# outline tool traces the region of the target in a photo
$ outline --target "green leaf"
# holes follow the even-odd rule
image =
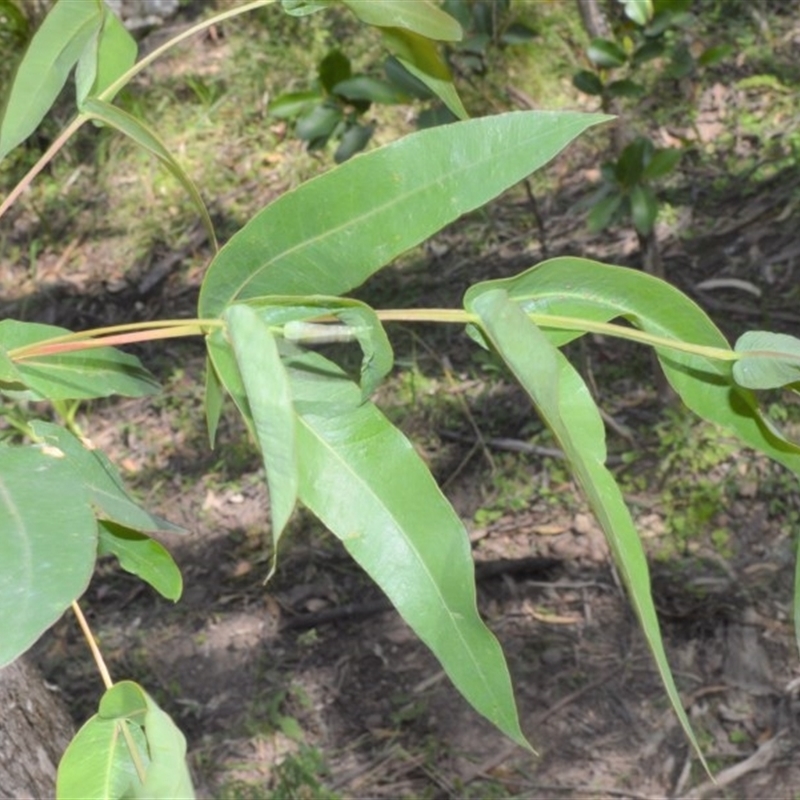
[[[85,590],[91,577],[96,557],[97,539],[96,523],[83,487],[68,461],[57,453],[37,447],[16,447],[0,446],[0,541],[3,547],[0,562],[0,619],[5,620],[0,638],[0,667],[9,663],[31,646]]]
[[[600,38],[596,38],[591,41],[587,51],[588,58],[596,65],[603,68],[615,68],[623,66],[627,60],[627,56],[625,52],[619,45],[612,41]]]
[[[385,46],[411,74],[424,84],[461,120],[469,117],[453,84],[450,69],[440,55],[436,44],[423,36],[402,28],[382,28],[381,32]]]
[[[476,607],[474,572],[467,532],[410,443],[370,402],[362,403],[361,392],[335,365],[314,352],[297,353],[286,358],[297,412],[297,439],[300,473],[299,498],[339,538],[356,561],[375,580],[415,632],[435,654],[457,688],[475,708],[521,746],[528,746],[519,726],[508,672],[500,646],[481,620]]]
[[[310,90],[306,91],[294,92],[282,94],[269,102],[268,111],[270,115],[279,119],[290,119],[308,111],[315,105],[320,103],[324,99],[324,95],[315,90]]]
[[[736,352],[746,354],[733,364],[733,377],[740,386],[759,390],[779,388],[800,382],[800,339],[786,334],[774,333],[763,331],[750,331],[740,336],[734,347]]]
[[[390,83],[363,75],[359,75],[340,82],[333,87],[333,93],[349,100],[360,100],[385,104],[393,104],[405,102],[409,98]]]
[[[355,124],[348,127],[342,136],[339,144],[334,154],[334,159],[337,164],[342,163],[363,150],[368,143],[374,131],[374,126],[370,125],[361,125]]]
[[[658,214],[658,201],[651,187],[642,184],[638,184],[631,189],[630,197],[631,213],[635,229],[642,235],[647,235],[651,233]]]
[[[597,96],[602,94],[603,90],[603,83],[599,77],[593,72],[586,70],[582,70],[574,75],[572,80],[573,84],[578,90],[590,95]]]
[[[618,211],[623,203],[624,197],[620,192],[616,190],[595,202],[592,207],[587,220],[590,231],[595,233],[603,230],[613,222]]]
[[[643,27],[647,25],[653,16],[654,10],[652,0],[620,0],[623,5],[625,15],[638,25]]]
[[[140,727],[126,720],[104,719],[96,714],[84,724],[70,743],[58,766],[56,789],[57,800],[112,800],[130,796],[141,785],[122,729],[125,728],[137,747],[137,756],[143,763],[147,763],[145,737]]]
[[[140,686],[131,681],[125,680],[115,684],[106,691],[101,698],[98,709],[98,716],[105,720],[128,719],[142,726],[147,712],[147,705],[144,693]]]
[[[398,59],[393,56],[389,56],[384,63],[384,70],[389,81],[396,86],[402,92],[409,95],[414,98],[422,100],[428,100],[435,96],[433,92],[421,81],[409,72]]]
[[[502,43],[508,45],[513,45],[528,44],[539,36],[539,32],[523,23],[518,22],[514,22],[505,29],[500,38]]]
[[[377,3],[372,0],[344,0],[345,5],[365,23],[384,28],[399,28],[408,30],[426,38],[443,41],[459,41],[463,34],[460,25],[455,19],[428,0],[416,0],[410,3],[406,0],[383,0]]]
[[[244,305],[234,305],[225,311],[224,317],[239,372],[244,386],[256,436],[262,453],[269,488],[272,525],[273,553],[276,557],[278,542],[296,504],[298,483],[296,455],[295,424],[290,386],[275,340],[269,328],[251,307]]]
[[[322,103],[312,108],[298,119],[295,128],[296,135],[302,140],[310,142],[325,143],[343,118],[343,110],[333,101]]]
[[[54,5],[33,37],[18,67],[12,84],[8,92],[0,126],[0,160],[33,132],[53,104],[84,49],[101,25],[103,17],[103,3],[99,0],[59,0]]]
[[[148,371],[143,368],[137,358],[110,347],[96,348],[54,355],[38,356],[16,360],[13,350],[68,334],[68,330],[55,326],[5,319],[0,322],[0,342],[6,353],[14,357],[17,372],[30,392],[30,399],[87,399],[117,394],[134,397],[150,395],[158,392],[161,388]],[[0,377],[0,393],[20,388],[14,385],[4,386]]]
[[[140,119],[105,101],[90,96],[83,104],[81,111],[89,117],[99,120],[129,137],[137,144],[157,158],[180,183],[192,200],[200,216],[214,250],[219,249],[213,223],[200,193],[192,180],[175,159],[155,132],[150,129]]]
[[[98,556],[113,554],[123,569],[145,581],[164,597],[175,602],[181,597],[183,587],[181,574],[171,555],[160,543],[137,531],[106,521],[100,521],[99,526]]]
[[[637,67],[646,62],[659,57],[663,54],[665,49],[664,42],[660,39],[648,39],[639,47],[635,50],[631,58],[632,66]]]
[[[618,182],[625,188],[632,188],[640,182],[643,178],[644,171],[652,159],[655,149],[651,141],[644,137],[639,137],[624,148],[616,164],[615,170]]]
[[[606,85],[605,90],[609,97],[641,97],[645,92],[644,87],[640,84],[629,79],[622,79],[610,82]]]
[[[95,449],[91,443],[81,441],[61,426],[41,421],[30,422],[32,433],[43,443],[60,451],[88,494],[88,498],[98,517],[112,521],[129,528],[145,532],[163,531],[173,533],[186,533],[183,529],[159,517],[148,512],[132,499],[116,469],[102,451]]]
[[[556,258],[545,262],[513,278],[487,282],[471,288],[466,298],[489,287],[506,289],[512,298],[520,302],[527,313],[538,313],[604,322],[620,317],[635,327],[654,335],[698,345],[730,350],[728,342],[701,308],[685,295],[665,282],[637,270],[611,266],[580,258]],[[657,347],[656,352],[669,382],[687,406],[701,418],[720,425],[738,436],[744,444],[760,451],[800,475],[800,447],[786,440],[762,415],[752,392],[734,384],[731,362]],[[551,340],[559,346],[582,334],[578,332],[554,329],[546,331]]]
[[[164,712],[147,693],[142,691],[148,709],[143,721],[150,760],[144,784],[134,784],[131,797],[143,800],[193,800],[195,794],[186,760],[186,740],[169,715]]]
[[[654,151],[642,174],[643,180],[654,180],[663,177],[671,172],[677,165],[683,154],[683,150],[679,148],[668,148],[664,149],[658,149]]]
[[[329,9],[333,4],[333,0],[281,0],[281,4],[285,12],[290,15],[300,17],[309,15],[319,11]]]
[[[391,260],[422,241],[459,216],[482,205],[547,162],[582,131],[611,117],[570,112],[510,112],[423,131],[353,159],[285,194],[254,216],[222,249],[209,267],[200,294],[199,317],[219,316],[229,303],[264,295],[342,294],[356,287]]]
[[[729,44],[723,44],[708,48],[701,53],[697,60],[698,65],[703,66],[710,66],[719,62],[732,55],[734,51],[733,45]]]
[[[350,60],[340,50],[332,50],[324,57],[320,63],[318,72],[319,78],[321,84],[327,92],[331,93],[335,85],[350,78],[352,74]]]
[[[531,398],[539,414],[550,429],[564,452],[572,473],[586,496],[605,533],[674,710],[705,767],[705,762],[686,715],[666,658],[652,595],[647,562],[639,537],[615,479],[605,466],[606,454],[604,425],[590,392],[578,373],[502,288],[471,292],[468,309],[479,315],[484,333]]]
[[[103,17],[102,24],[85,48],[78,62],[75,76],[77,103],[80,109],[87,96],[97,96],[124,74],[135,63],[138,49],[136,41],[127,30],[108,5],[103,4]],[[113,95],[104,99],[109,102],[113,99]]]

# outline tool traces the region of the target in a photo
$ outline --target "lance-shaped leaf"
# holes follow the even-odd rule
[[[201,290],[199,317],[219,316],[230,303],[264,295],[342,294],[357,286],[404,251],[420,243],[460,215],[482,205],[550,160],[578,134],[610,117],[569,112],[514,112],[422,131],[351,160],[281,196],[250,220],[220,251],[209,268]]]
[[[175,602],[181,597],[183,585],[181,573],[169,552],[160,543],[140,532],[108,521],[100,521],[99,526],[98,555],[113,555],[117,558],[122,569],[140,578],[150,585],[164,597]]]
[[[742,335],[736,342],[735,351],[746,355],[733,364],[733,377],[740,386],[759,390],[777,388],[800,382],[800,339],[786,334],[757,331],[751,331]]]
[[[474,707],[517,743],[528,746],[519,726],[509,675],[500,646],[477,613],[473,562],[467,532],[409,441],[369,402],[363,403],[359,389],[332,363],[313,351],[288,356],[287,361],[296,410],[300,500],[340,539],[356,561],[376,581],[412,629],[434,653],[457,688]]]
[[[52,355],[33,356],[17,359],[14,350],[68,334],[68,330],[54,326],[6,319],[0,322],[0,342],[5,351],[15,362],[17,372],[24,383],[29,399],[84,399],[104,397],[114,394],[135,397],[158,393],[160,386],[148,371],[144,369],[137,358],[110,347],[95,348]],[[6,384],[0,377],[0,392],[11,392],[20,388],[16,383]]]
[[[200,216],[214,250],[218,247],[213,223],[200,193],[193,181],[172,155],[156,133],[147,126],[139,119],[108,102],[90,96],[82,104],[81,111],[89,117],[100,121],[131,138],[134,142],[157,158],[175,178],[179,181],[191,198]]]
[[[145,532],[156,532],[185,533],[185,530],[145,510],[131,497],[115,467],[103,452],[94,448],[89,441],[83,442],[61,426],[37,420],[30,423],[33,434],[43,443],[61,452],[75,475],[80,481],[97,516],[135,530]]]
[[[90,580],[96,557],[97,537],[96,523],[81,481],[62,454],[40,447],[16,447],[0,446],[0,542],[3,546],[0,563],[0,667],[12,661],[31,646],[85,590]]]
[[[493,346],[531,398],[538,412],[561,446],[573,475],[581,487],[604,530],[673,707],[687,736],[703,761],[699,747],[685,713],[666,658],[652,596],[647,561],[636,530],[617,483],[605,466],[606,452],[604,426],[599,412],[582,378],[559,351],[502,289],[491,289],[471,296],[468,308],[479,315],[483,330]]]
[[[226,311],[224,316],[238,371],[245,389],[253,427],[262,454],[269,488],[272,523],[273,551],[273,567],[279,539],[296,504],[298,482],[296,456],[295,421],[288,378],[280,357],[276,342],[268,326],[253,309],[245,305],[234,305]]]
[[[102,23],[104,6],[101,0],[57,0],[33,37],[18,67],[13,81],[5,98],[5,105],[0,123],[0,161],[34,131],[52,105],[66,82],[70,72]]]
[[[98,95],[119,78],[135,63],[138,49],[134,39],[108,5],[104,3],[102,23],[85,47],[78,62],[75,76],[77,103],[80,108],[89,95]],[[105,98],[109,103],[114,96]]]
[[[530,314],[545,314],[571,318],[579,324],[581,319],[603,322],[621,317],[643,331],[675,341],[731,351],[723,335],[700,307],[685,295],[665,282],[639,271],[578,258],[564,257],[549,260],[515,277],[478,284],[467,292],[465,303],[490,288],[502,288]],[[745,444],[758,450],[800,475],[800,447],[787,440],[760,412],[752,391],[734,384],[732,362],[657,346],[656,351],[669,382],[687,406],[705,420],[721,425],[736,434]],[[560,345],[581,335],[580,331],[554,329],[545,331],[554,343]]]

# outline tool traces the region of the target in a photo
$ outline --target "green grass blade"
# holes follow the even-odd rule
[[[605,466],[606,455],[604,426],[598,410],[582,378],[559,351],[502,289],[489,289],[485,293],[472,296],[468,309],[480,315],[482,328],[494,347],[531,398],[538,412],[555,436],[564,452],[573,475],[581,487],[602,526],[638,617],[671,703],[686,734],[705,767],[705,762],[685,712],[665,654],[652,596],[647,561],[636,530],[617,483]]]
[[[8,664],[30,647],[87,588],[96,561],[97,527],[83,486],[66,459],[37,447],[16,447],[0,446],[0,542],[3,546],[0,561],[0,667]]]
[[[509,674],[500,646],[477,613],[473,562],[466,530],[408,440],[369,402],[363,404],[360,390],[333,363],[309,351],[287,358],[297,414],[297,437],[300,471],[299,498],[343,543],[352,556],[378,584],[418,636],[432,650],[459,691],[480,712],[517,743],[529,748],[519,726]]]
[[[158,159],[182,185],[194,203],[214,249],[216,252],[218,245],[213,224],[200,192],[192,180],[175,159],[158,136],[144,122],[110,103],[90,96],[83,103],[80,111],[89,117],[100,121],[124,134]]]
[[[199,298],[199,317],[219,316],[231,302],[264,295],[342,294],[357,286],[397,256],[420,243],[460,215],[482,205],[550,160],[578,134],[610,117],[570,112],[516,112],[458,123],[413,134],[387,146],[353,159],[285,194],[261,211],[221,249],[209,268]]]
[[[19,65],[7,95],[0,125],[0,161],[13,149],[34,131],[54,102],[83,51],[101,26],[103,17],[103,3],[99,0],[57,0],[33,37]]]

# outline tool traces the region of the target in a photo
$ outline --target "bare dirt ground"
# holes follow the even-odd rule
[[[109,563],[102,564],[83,602],[116,678],[136,678],[172,714],[187,736],[193,774],[204,797],[651,798],[797,798],[800,794],[800,663],[791,625],[791,596],[800,499],[795,483],[752,454],[732,448],[695,479],[721,488],[681,536],[669,528],[668,486],[703,467],[688,454],[715,444],[675,417],[677,461],[669,461],[655,432],[668,415],[654,397],[647,358],[599,340],[582,355],[610,421],[610,446],[652,561],[655,592],[669,656],[687,710],[718,784],[708,782],[671,712],[633,614],[615,575],[605,542],[556,457],[544,451],[523,395],[495,374],[477,371],[461,331],[437,339],[395,330],[398,353],[413,364],[420,388],[399,404],[388,395],[389,412],[418,444],[468,525],[479,570],[479,608],[508,655],[524,729],[538,752],[535,756],[510,745],[460,698],[424,648],[338,546],[306,513],[299,511],[274,580],[265,587],[267,498],[258,458],[235,421],[223,423],[216,451],[208,451],[202,419],[202,346],[177,342],[138,352],[168,385],[165,395],[144,400],[96,403],[79,419],[87,434],[112,457],[143,501],[189,531],[167,543],[184,573],[185,597],[174,607]],[[759,327],[800,334],[798,173],[790,169],[756,185],[743,175],[711,190],[723,173],[695,174],[689,197],[675,198],[683,215],[660,231],[667,277],[706,308],[728,336]],[[469,283],[518,271],[548,254],[579,254],[614,263],[636,264],[636,236],[622,232],[589,238],[574,205],[585,188],[586,169],[567,158],[556,168],[559,190],[538,201],[546,232],[543,242],[524,194],[512,195],[438,235],[425,257],[392,269],[364,289],[364,296],[384,305],[456,304]],[[129,270],[111,240],[74,238],[39,255],[36,280],[10,262],[0,263],[0,285],[8,288],[0,316],[22,316],[78,329],[129,320],[192,315],[206,252],[202,236],[189,234],[180,246],[155,250]],[[73,620],[65,617],[37,647],[35,658],[79,722],[92,713],[102,688]],[[728,99],[715,89],[699,134],[711,137]],[[22,238],[27,220],[19,216],[14,233]],[[431,397],[445,395],[453,400],[445,409]]]

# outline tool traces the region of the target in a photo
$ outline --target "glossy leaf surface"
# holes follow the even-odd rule
[[[493,117],[473,120],[413,134],[387,146],[355,158],[285,194],[261,211],[221,249],[209,269],[200,292],[199,317],[219,316],[230,303],[264,295],[342,294],[357,286],[404,251],[416,245],[465,212],[477,208],[546,163],[582,131],[609,118],[605,116],[563,112],[514,112]]]
[[[68,461],[60,455],[35,446],[0,446],[0,541],[3,547],[0,562],[0,617],[2,628],[0,639],[0,668],[15,659],[37,640],[85,590],[91,577],[96,557],[97,537],[96,523],[83,487]]]

